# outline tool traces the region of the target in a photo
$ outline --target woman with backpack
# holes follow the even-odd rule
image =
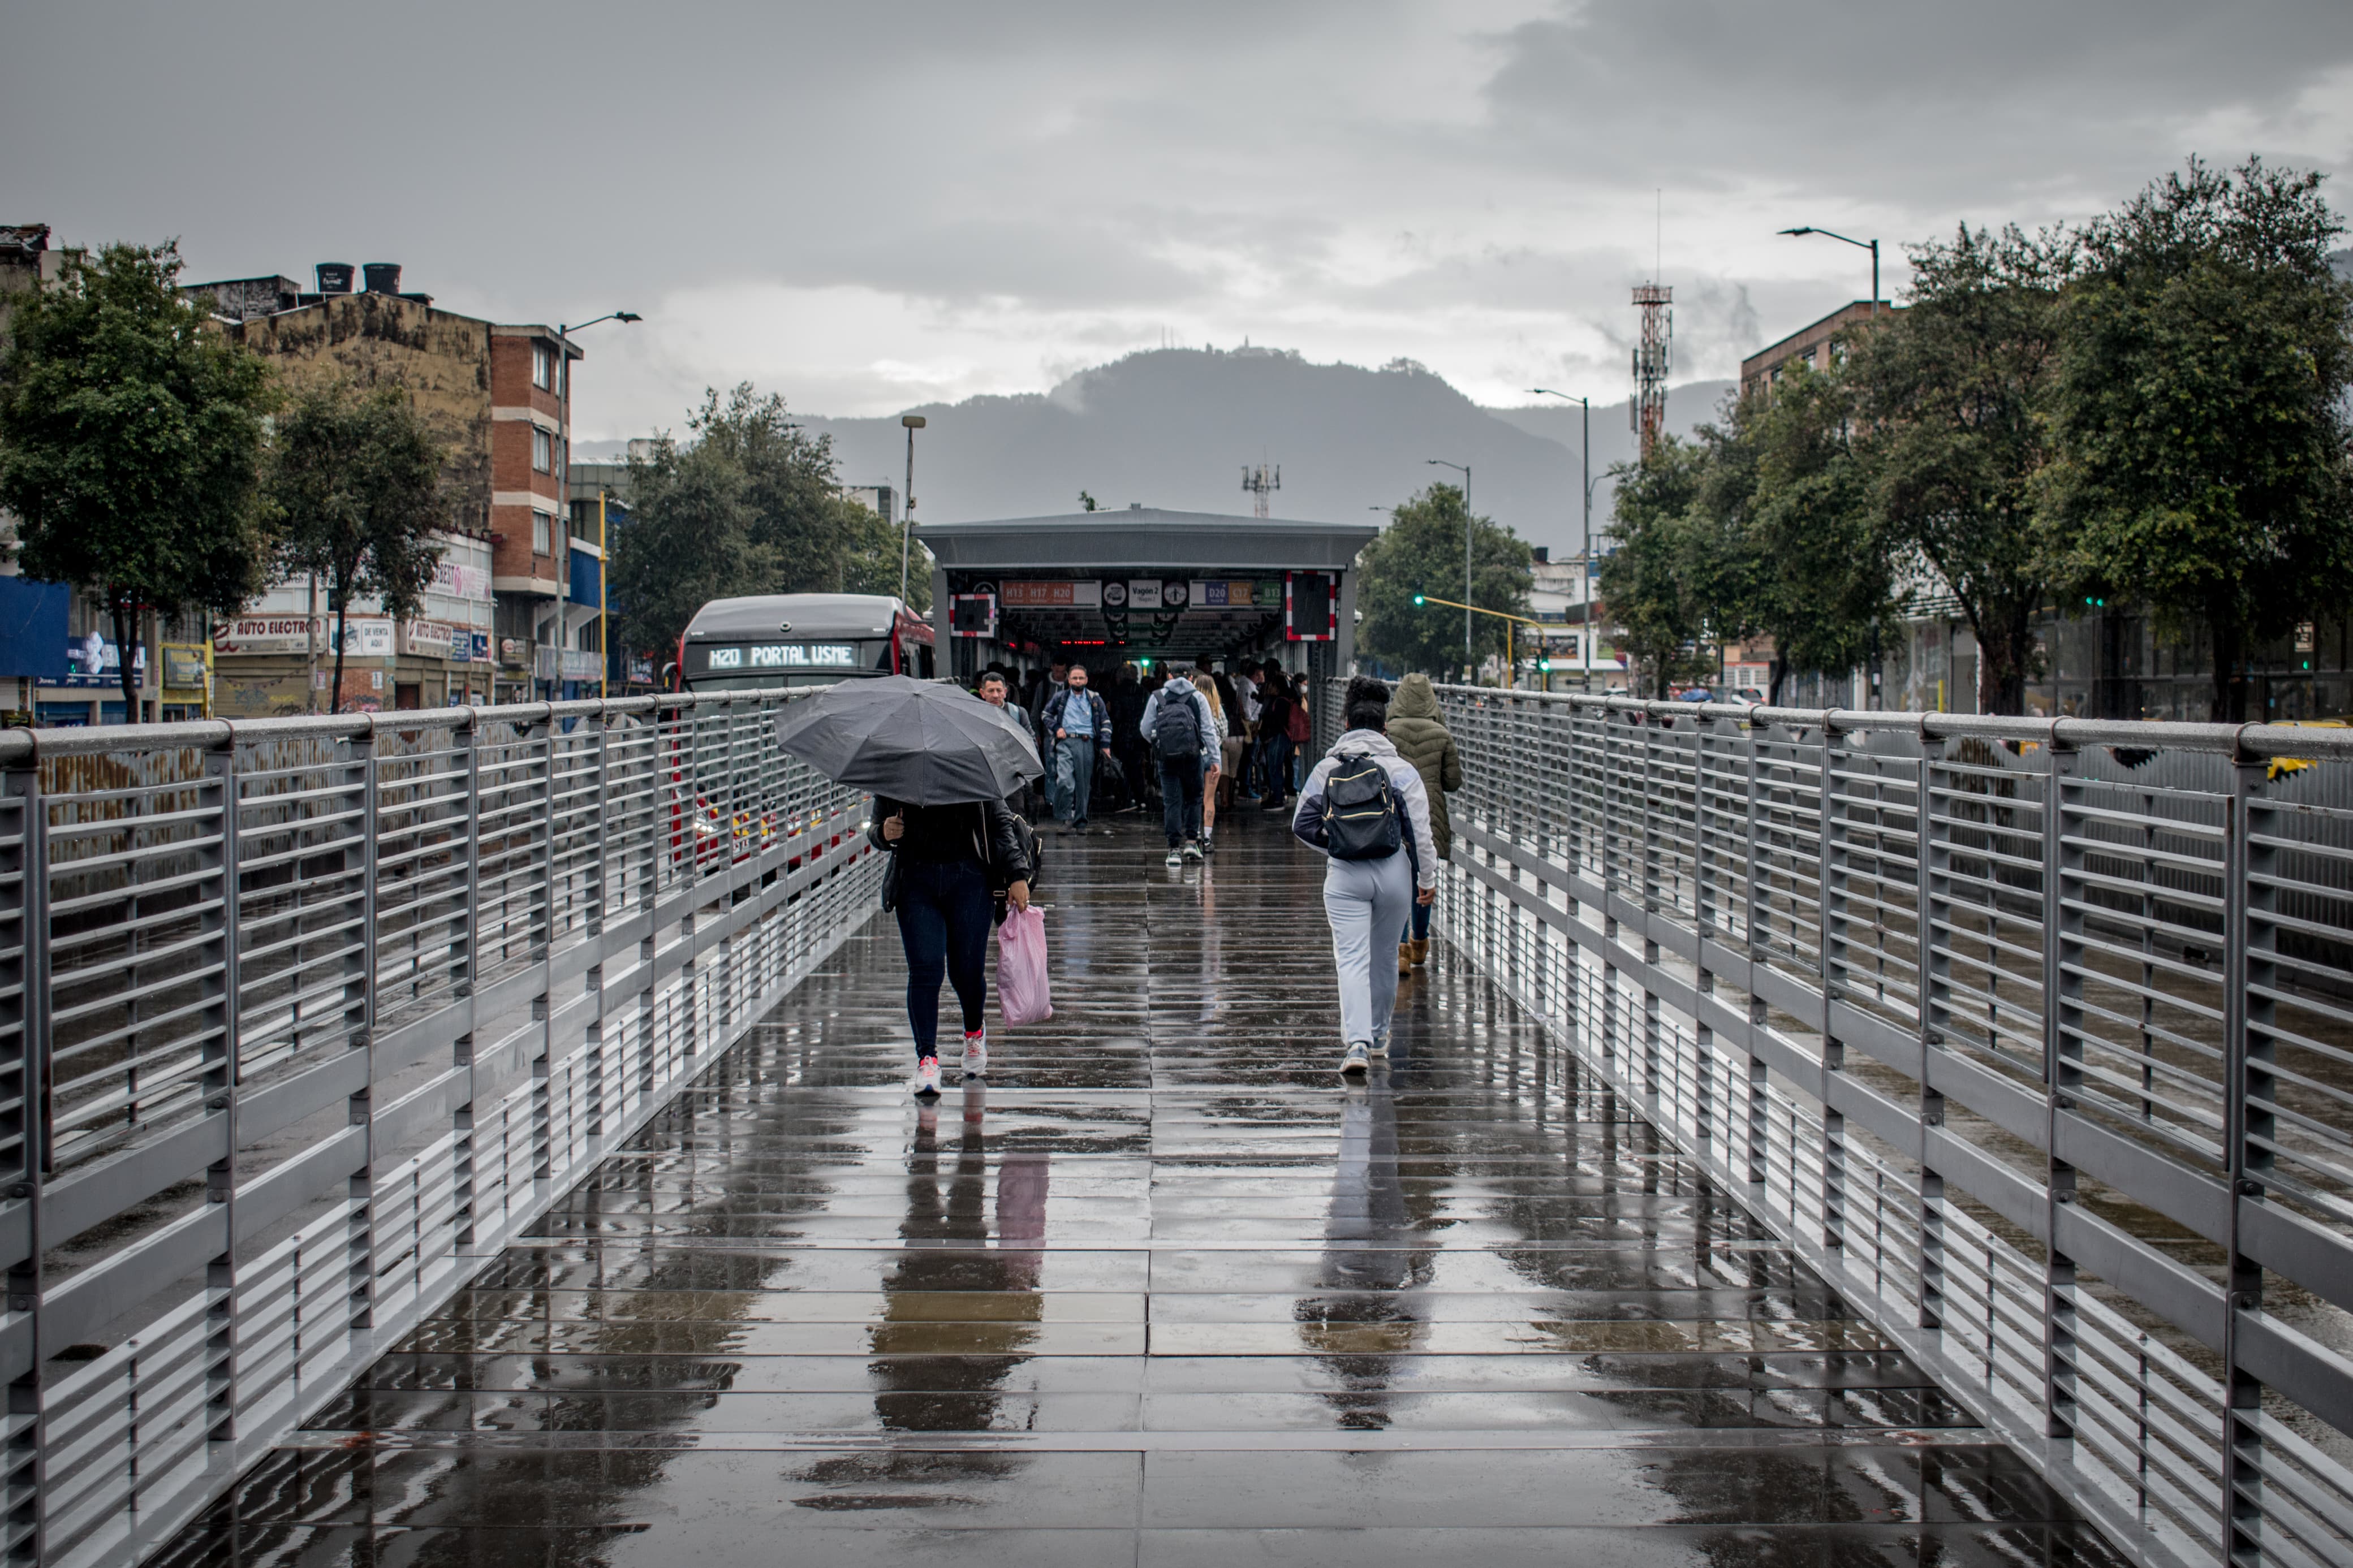
[[[1428,799],[1437,859],[1442,863],[1451,853],[1451,824],[1445,795],[1461,788],[1463,779],[1461,758],[1453,737],[1439,718],[1440,709],[1430,677],[1416,672],[1403,678],[1389,706],[1387,733],[1401,757],[1417,767]],[[1418,901],[1398,938],[1398,973],[1401,977],[1427,960],[1431,904]]]
[[[1373,1057],[1386,1058],[1398,979],[1387,963],[1387,948],[1416,903],[1428,904],[1434,897],[1437,859],[1429,800],[1419,769],[1402,758],[1385,731],[1390,694],[1386,683],[1361,675],[1350,680],[1344,703],[1345,731],[1303,784],[1293,825],[1294,835],[1327,857],[1324,899],[1333,940],[1344,1042],[1341,1074],[1364,1075]]]

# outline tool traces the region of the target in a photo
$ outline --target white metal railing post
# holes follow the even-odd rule
[[[1916,933],[1916,1029],[1922,1069],[1917,1089],[1919,1132],[1915,1154],[1919,1174],[1916,1327],[1927,1331],[1942,1330],[1946,1276],[1944,1182],[1930,1148],[1946,1118],[1945,1096],[1932,1086],[1931,1053],[1942,1048],[1936,1021],[1951,985],[1949,956],[1936,935],[1941,892],[1950,847],[1938,832],[1936,802],[1939,767],[1945,759],[1947,742],[1927,733],[1924,724],[1920,739],[1915,807],[1915,919]]]
[[[1833,1031],[1832,1006],[1840,989],[1838,979],[1843,940],[1845,868],[1838,852],[1842,840],[1843,825],[1838,780],[1842,733],[1825,719],[1820,737],[1817,814],[1816,978],[1819,989],[1820,1063],[1814,1092],[1820,1108],[1822,1140],[1819,1197],[1823,1247],[1841,1251],[1846,1241],[1847,1164],[1845,1118],[1834,1102],[1833,1077],[1844,1069],[1844,1045]]]
[[[0,1320],[0,1350],[7,1356],[7,1416],[16,1429],[0,1448],[4,1465],[5,1551],[11,1563],[45,1561],[47,1450],[44,1422],[44,1364],[51,1348],[43,1346],[41,1303],[46,1241],[40,1217],[48,1155],[50,953],[47,856],[47,805],[42,790],[37,751],[26,746],[8,765],[0,784],[20,818],[20,846],[16,859],[20,952],[16,1005],[19,1023],[14,1059],[0,1069],[16,1100],[14,1115],[0,1122],[14,1133],[18,1149],[0,1214],[21,1215],[23,1244],[5,1273],[5,1320]]]
[[[2058,1247],[2061,1210],[2076,1199],[2076,1171],[2059,1156],[2059,1115],[2073,1109],[2081,1077],[2081,1049],[2073,1040],[2083,1025],[2080,981],[2073,978],[2071,939],[2081,936],[2082,918],[2073,910],[2070,883],[2083,862],[2069,829],[2069,795],[2079,770],[2079,754],[2060,739],[2055,722],[2044,745],[2045,764],[2042,814],[2042,928],[2046,1250],[2042,1336],[2044,1436],[2056,1441],[2073,1438],[2075,1419],[2074,1261]]]
[[[552,701],[542,719],[539,749],[540,801],[536,963],[538,971],[533,1014],[535,1027],[532,1048],[531,1161],[534,1184],[551,1182],[554,1170],[553,1083],[554,957],[559,918],[560,761],[557,723]]]
[[[2222,1139],[2228,1195],[2225,1226],[2221,1362],[2224,1384],[2220,1474],[2223,1561],[2260,1560],[2264,1552],[2263,1384],[2242,1366],[2242,1317],[2263,1309],[2263,1269],[2242,1251],[2242,1228],[2244,1208],[2265,1190],[2255,1172],[2270,1165],[2268,1155],[2253,1157],[2273,1144],[2276,1093],[2271,1031],[2276,983],[2274,927],[2264,921],[2257,952],[2252,914],[2274,906],[2270,885],[2277,856],[2253,831],[2252,816],[2266,787],[2267,763],[2234,749],[2223,851]]]
[[[213,1293],[207,1349],[208,1436],[215,1443],[231,1443],[239,1435],[236,1417],[242,1403],[238,1352],[238,1288],[237,1198],[238,1183],[241,992],[238,845],[239,790],[235,729],[225,723],[220,742],[205,756],[205,773],[215,793],[219,817],[218,847],[210,857],[219,881],[220,911],[216,931],[220,969],[216,1044],[208,1048],[203,1089],[206,1111],[224,1119],[223,1155],[207,1171],[207,1202],[223,1210],[225,1249],[208,1264],[206,1288]]]
[[[355,1006],[347,1008],[346,1017],[357,1024],[350,1047],[364,1052],[361,1087],[348,1099],[348,1122],[360,1131],[364,1154],[348,1183],[347,1205],[349,1282],[353,1305],[350,1326],[356,1331],[374,1328],[377,1300],[377,1164],[372,1090],[375,1080],[375,1041],[377,867],[380,841],[377,731],[372,719],[345,742],[349,763],[345,774],[356,780],[360,805],[358,855],[361,876]]]
[[[480,765],[482,710],[469,705],[451,735],[452,747],[460,755],[464,791],[463,818],[458,851],[463,856],[462,889],[450,944],[450,968],[454,994],[463,1003],[470,1003],[479,994],[478,976],[482,938],[480,871],[481,833]],[[476,1031],[470,1027],[456,1035],[451,1043],[451,1065],[464,1079],[452,1111],[453,1248],[461,1253],[471,1251],[475,1239],[479,1190],[475,1120],[477,1088],[474,1072]]]

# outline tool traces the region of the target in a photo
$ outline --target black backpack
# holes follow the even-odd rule
[[[1189,757],[1198,759],[1202,752],[1202,732],[1197,704],[1198,692],[1193,691],[1188,682],[1183,683],[1184,690],[1178,691],[1179,683],[1173,681],[1162,688],[1158,708],[1155,716],[1153,741],[1155,753],[1164,763],[1179,763]],[[1170,700],[1171,692],[1178,694],[1175,701]]]
[[[1401,813],[1392,782],[1384,765],[1366,753],[1339,753],[1324,784],[1324,817],[1326,850],[1335,859],[1356,861],[1385,859],[1404,846]]]

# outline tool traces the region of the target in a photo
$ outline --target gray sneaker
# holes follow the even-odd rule
[[[1369,1047],[1370,1056],[1386,1061],[1389,1055],[1389,1044],[1386,1033],[1377,1034]]]
[[[1165,864],[1171,868],[1177,868],[1181,863],[1181,857],[1179,849],[1172,847],[1166,853]]]
[[[1352,1042],[1347,1047],[1338,1069],[1343,1076],[1361,1076],[1367,1073],[1369,1066],[1368,1046],[1363,1042]]]
[[[1203,858],[1202,849],[1198,842],[1187,840],[1182,849],[1182,858],[1187,861],[1198,861]]]

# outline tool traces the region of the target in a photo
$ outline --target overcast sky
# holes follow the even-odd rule
[[[16,2],[0,26],[0,222],[49,221],[64,243],[180,237],[194,280],[393,259],[445,307],[507,321],[575,321],[619,307],[646,322],[595,328],[576,388],[580,438],[670,426],[701,385],[752,378],[810,412],[864,416],[976,393],[1043,390],[1070,371],[1146,345],[1267,343],[1364,365],[1413,357],[1484,403],[1518,403],[1537,384],[1613,401],[1627,395],[1630,286],[1657,268],[1676,291],[1676,380],[1731,375],[1742,353],[1867,290],[1868,257],[1831,241],[1775,237],[1799,223],[1887,241],[1890,292],[1903,280],[1897,244],[1970,223],[2073,219],[2113,203],[2192,153],[2232,163],[2251,152],[2342,175],[2353,163],[2353,5],[2344,0],[1896,0],[1871,6],[1819,0],[1200,0],[1149,6],[1087,0],[559,5],[415,0],[400,5]]]

